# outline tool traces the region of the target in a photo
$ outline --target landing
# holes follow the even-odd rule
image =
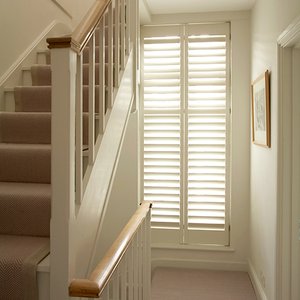
[[[197,300],[201,299],[210,300],[257,300],[248,274],[244,272],[214,271],[185,269],[165,268],[157,268],[154,272],[152,279],[152,300]]]

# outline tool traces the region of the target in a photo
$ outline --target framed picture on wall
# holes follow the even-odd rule
[[[268,70],[267,70],[253,82],[251,86],[252,88],[252,140],[254,144],[260,145],[266,147],[271,147],[270,134],[270,74]]]

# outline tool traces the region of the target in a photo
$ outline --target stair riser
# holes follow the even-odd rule
[[[51,84],[51,67],[47,65],[43,66],[36,65],[36,66],[31,67],[32,85],[35,86],[50,86]],[[88,85],[89,81],[89,67],[86,63],[84,66],[83,64],[83,83],[84,85]],[[95,84],[99,86],[99,64],[96,64],[95,71]],[[107,73],[108,68],[106,63],[105,68],[105,84],[107,85]]]
[[[51,149],[21,149],[16,148],[12,149],[8,148],[1,148],[0,151],[0,181],[7,182],[20,182],[43,183],[50,183],[51,179]]]
[[[5,143],[10,143],[37,144],[51,144],[51,114],[14,113],[0,113],[0,126],[1,130],[0,135],[0,142]],[[83,116],[83,144],[88,144],[88,115],[86,112]]]
[[[21,235],[26,235],[46,237],[50,235],[50,226],[51,204],[50,194],[48,197],[41,197],[24,195],[19,195],[18,199],[10,194],[0,194],[0,234]]]

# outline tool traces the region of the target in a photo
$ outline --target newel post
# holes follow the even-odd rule
[[[75,218],[75,114],[76,62],[76,53],[70,48],[53,48],[50,43],[51,53],[52,83],[52,142],[51,173],[52,195],[51,230],[50,297],[51,300],[64,300],[69,298],[68,291],[69,282],[73,275],[74,260],[72,250],[72,240]]]

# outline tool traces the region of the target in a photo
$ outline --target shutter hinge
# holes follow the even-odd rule
[[[229,109],[229,114],[233,113],[232,112],[231,106]]]
[[[231,225],[229,225],[228,227],[229,233],[231,230]]]

